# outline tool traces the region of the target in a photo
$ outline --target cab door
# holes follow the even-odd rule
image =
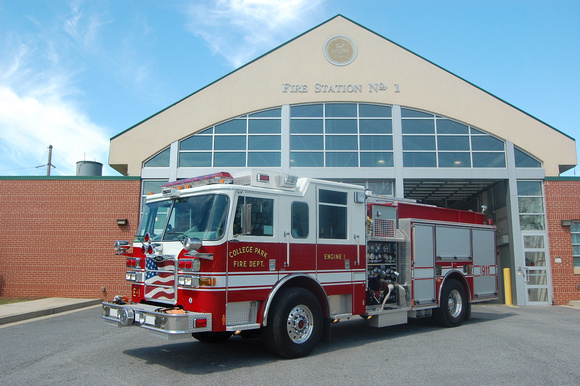
[[[250,192],[241,192],[236,195],[234,207],[234,216],[228,240],[227,285],[227,303],[235,302],[256,301],[265,299],[272,287],[278,280],[278,272],[281,266],[281,262],[285,257],[285,249],[281,247],[280,240],[281,236],[278,225],[278,197]]]

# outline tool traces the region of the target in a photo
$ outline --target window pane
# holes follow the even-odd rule
[[[524,152],[516,148],[514,149],[515,155],[515,159],[516,167],[526,167],[537,168],[541,167],[541,163]]]
[[[212,150],[212,136],[195,136],[195,135],[191,137],[180,142],[180,150]]]
[[[319,207],[319,238],[336,239],[346,239],[347,237],[346,229],[347,219],[347,207],[339,207],[320,204]]]
[[[391,106],[372,105],[368,104],[359,104],[359,117],[391,117],[392,113],[391,112]]]
[[[334,104],[326,104],[326,117],[357,117],[357,108],[356,104],[345,104],[338,103]]]
[[[326,150],[357,150],[358,148],[357,140],[357,136],[347,135],[340,136],[334,135],[327,135],[326,138]]]
[[[519,213],[544,213],[543,206],[543,199],[540,197],[519,197],[518,199]]]
[[[546,252],[525,252],[525,265],[528,266],[546,266],[545,253]]]
[[[163,151],[144,163],[144,167],[169,167],[170,157],[170,149],[168,148]]]
[[[393,167],[393,152],[362,152],[360,155],[360,167]]]
[[[291,150],[323,150],[324,148],[323,136],[301,135],[292,135],[290,138],[290,146]]]
[[[541,181],[517,181],[517,192],[519,196],[542,196],[542,185]]]
[[[323,117],[323,104],[313,104],[311,105],[291,106],[290,113],[291,117]]]
[[[500,151],[504,151],[504,142],[498,139],[491,136],[471,136],[472,148],[474,150],[483,150]]]
[[[544,215],[520,215],[520,230],[545,230],[544,221]]]
[[[437,132],[440,134],[468,134],[468,127],[458,122],[446,119],[437,119]]]
[[[471,134],[480,135],[478,134],[485,135],[483,134],[487,135],[488,134],[480,130],[474,128],[470,128]]]
[[[392,196],[394,195],[393,190],[394,192],[394,183],[391,181],[380,181],[376,182],[372,181],[368,181],[368,189],[369,189],[374,193],[372,194],[383,195]]]
[[[290,121],[290,132],[294,134],[297,133],[323,133],[323,119],[294,119]]]
[[[226,136],[215,136],[215,150],[246,150],[246,136],[240,136],[228,135]]]
[[[403,150],[435,150],[435,136],[403,136]]]
[[[392,134],[392,120],[388,119],[381,119],[383,120],[375,119],[359,119],[359,132],[364,134],[367,133],[379,133]]]
[[[292,237],[297,238],[307,238],[309,233],[309,221],[308,204],[304,202],[293,202],[291,208],[291,231]]]
[[[326,154],[326,167],[358,167],[358,153],[344,152],[336,153],[330,152]]]
[[[274,229],[273,222],[273,206],[274,200],[254,197],[239,197],[236,206],[234,225],[234,234],[238,234],[242,232],[242,223],[244,202],[250,206],[251,210],[251,229],[245,229],[245,235],[260,236],[273,236]]]
[[[266,136],[252,135],[248,137],[248,150],[281,150],[281,136]]]
[[[246,133],[246,119],[234,119],[216,126],[214,131],[219,134],[243,133]]]
[[[436,167],[436,158],[434,152],[404,152],[403,157],[403,162],[405,167]]]
[[[290,157],[290,163],[291,167],[324,167],[324,154],[321,152],[291,152]]]
[[[162,181],[154,180],[156,181],[150,181],[144,180],[143,183],[143,195],[149,195],[149,193],[161,193],[162,191],[162,187],[160,187],[168,182],[166,180]]]
[[[430,119],[431,120],[408,119],[404,119],[402,122],[402,134],[434,134],[435,130],[434,125],[434,120]]]
[[[544,248],[544,237],[542,236],[524,236],[524,248]]]
[[[263,119],[259,120],[251,119],[249,122],[249,133],[281,133],[281,119]]]
[[[211,167],[211,162],[212,156],[211,152],[192,152],[194,153],[187,152],[183,152],[179,154],[179,167]]]
[[[528,288],[527,293],[528,291],[528,301],[547,302],[548,300],[548,292],[546,288]]]
[[[248,152],[248,167],[281,167],[281,153],[277,152]]]
[[[246,157],[245,153],[235,152],[227,152],[223,153],[214,153],[214,167],[234,166],[238,166],[242,167],[246,166]]]
[[[276,109],[272,109],[256,113],[248,115],[251,117],[281,117],[281,108],[274,108]]]
[[[357,133],[357,121],[352,119],[326,119],[326,133]]]
[[[360,150],[393,150],[393,141],[392,136],[388,135],[389,136],[375,135],[367,135],[363,136],[360,136]]]
[[[528,273],[527,277],[528,281],[527,284],[530,285],[546,285],[547,283],[547,276],[545,270],[530,270]],[[545,291],[545,288],[541,290]]]
[[[438,156],[439,158],[439,167],[471,167],[470,157],[470,153],[466,152],[440,152]]]
[[[321,202],[333,204],[346,205],[347,203],[347,193],[343,192],[332,191],[330,190],[320,189],[319,194],[319,201]]]
[[[571,232],[580,232],[580,222],[572,222],[571,228]]]
[[[402,117],[428,117],[433,118],[433,114],[430,114],[415,110],[403,108],[401,109]]]
[[[469,145],[469,136],[438,136],[437,139],[438,146],[438,150],[470,150]]]
[[[477,153],[472,153],[473,161],[473,166],[481,168],[486,167],[505,167],[505,158],[504,153]]]

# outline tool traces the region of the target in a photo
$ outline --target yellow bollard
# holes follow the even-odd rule
[[[509,268],[504,268],[503,271],[504,282],[504,286],[505,304],[508,305],[512,305],[512,297],[511,276],[511,269]]]

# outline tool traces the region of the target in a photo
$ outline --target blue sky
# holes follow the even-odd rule
[[[53,145],[52,175],[74,175],[77,161],[86,160],[104,163],[104,175],[120,175],[107,166],[110,138],[250,61],[338,14],[343,15],[463,78],[580,141],[580,0],[401,0],[397,1],[331,0],[223,0],[213,1],[157,0],[0,0],[0,175],[44,175],[49,145]]]

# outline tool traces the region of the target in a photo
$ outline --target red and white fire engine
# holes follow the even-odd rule
[[[483,213],[446,209],[373,195],[360,186],[262,171],[251,171],[236,178],[225,172],[165,184],[161,193],[148,196],[135,242],[116,241],[116,253],[126,257],[126,279],[132,283],[131,296],[117,296],[114,301],[103,303],[103,318],[122,326],[139,326],[167,339],[193,336],[204,343],[225,340],[233,334],[248,336],[259,333],[270,350],[281,356],[291,358],[309,354],[321,338],[329,340],[331,324],[360,314],[375,328],[407,323],[407,319],[431,316],[442,326],[457,326],[470,317],[471,303],[498,298],[498,273],[495,226],[487,224]]]

